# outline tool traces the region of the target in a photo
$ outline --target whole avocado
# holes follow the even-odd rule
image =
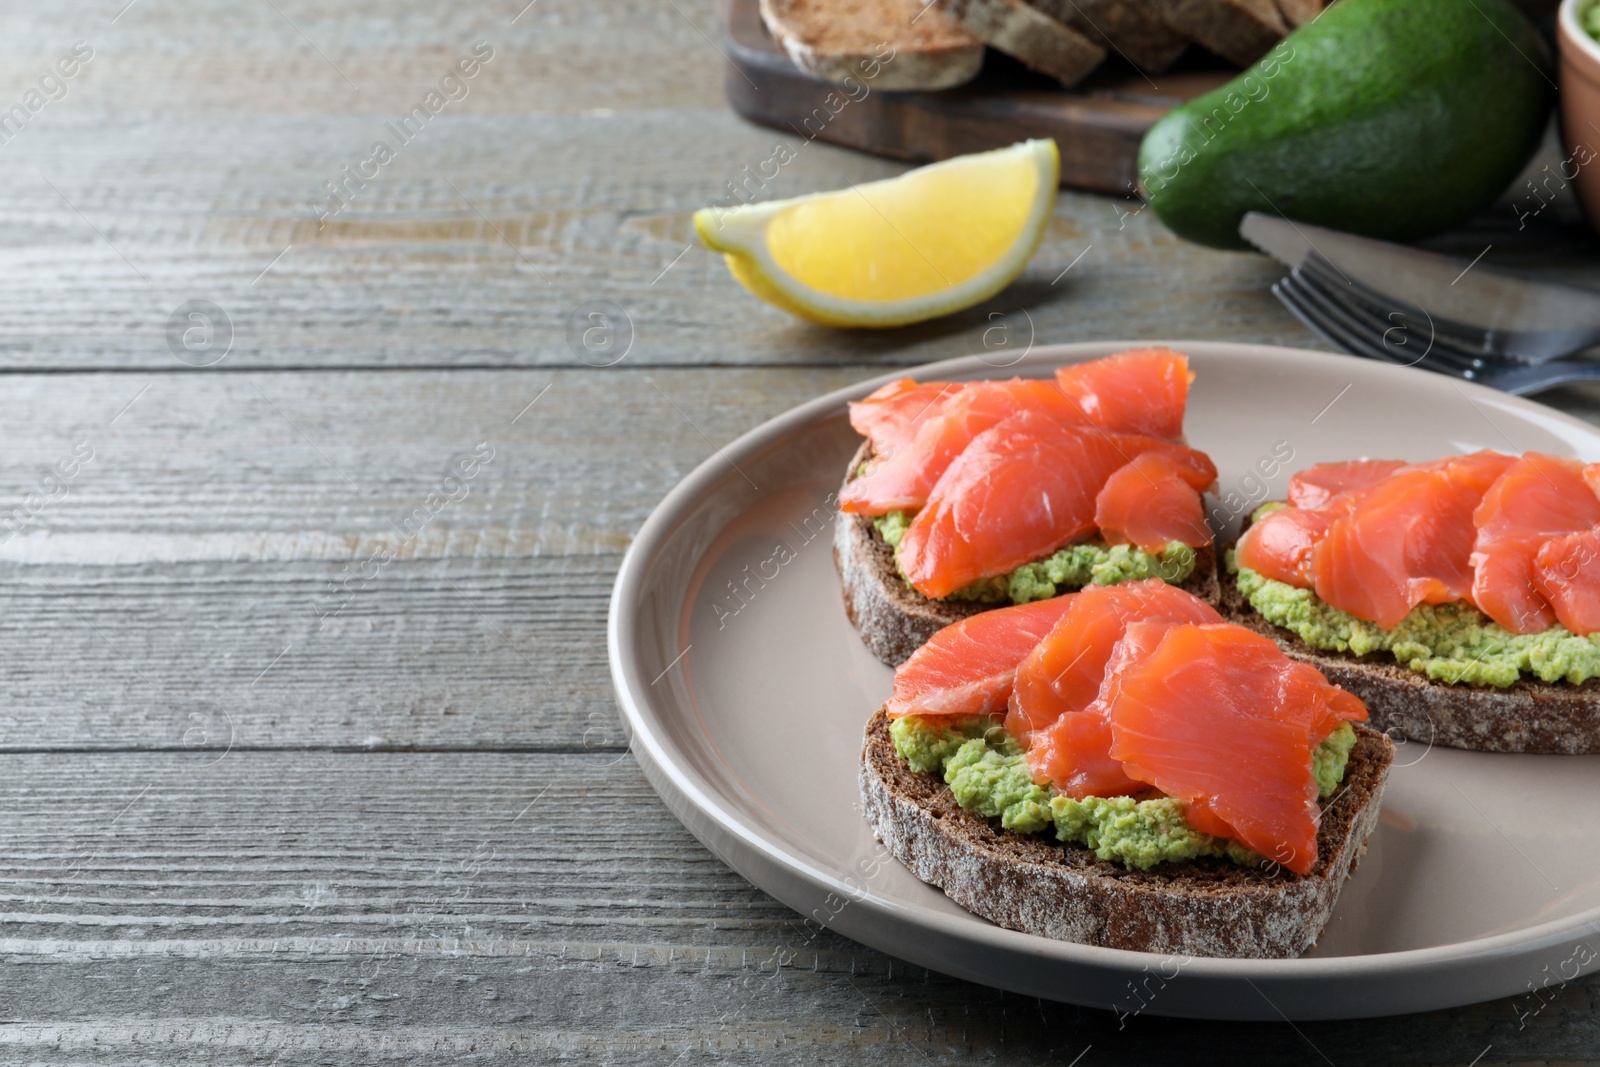
[[[1506,0],[1340,0],[1231,82],[1172,111],[1150,128],[1139,150],[1139,172],[1148,203],[1171,229],[1185,239],[1220,248],[1246,248],[1237,228],[1246,211],[1261,211],[1382,239],[1411,241],[1448,229],[1488,206],[1516,176],[1540,143],[1553,98],[1550,56],[1534,27]]]

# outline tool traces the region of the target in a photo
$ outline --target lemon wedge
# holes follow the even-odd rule
[[[785,200],[702,209],[694,215],[695,229],[707,247],[723,253],[735,279],[764,300],[805,319],[839,326],[888,327],[927,320],[979,304],[1015,280],[1035,252],[1053,212],[1059,178],[1059,153],[1054,140],[1029,140],[1007,148],[951,158],[890,179]]]

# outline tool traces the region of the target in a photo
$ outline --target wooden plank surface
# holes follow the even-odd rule
[[[187,300],[208,300],[225,311],[233,342],[219,367],[587,365],[589,355],[569,342],[569,320],[600,299],[621,310],[633,339],[632,364],[911,364],[979,350],[997,320],[1021,320],[1038,344],[1112,336],[1306,342],[1308,335],[1265,291],[1280,272],[1260,256],[1208,250],[1176,240],[1137,200],[1064,192],[1042,249],[1017,284],[982,306],[944,320],[890,333],[815,328],[749,298],[691,235],[693,210],[734,196],[782,142],[795,156],[756,191],[767,199],[891,176],[901,166],[746,124],[723,105],[712,5],[539,3],[519,19],[486,5],[439,11],[416,0],[375,21],[310,5],[157,4],[142,0],[115,22],[86,0],[47,20],[15,5],[2,17],[0,100],[19,96],[74,39],[89,40],[96,56],[0,152],[0,368],[183,368],[167,342],[169,318]],[[1593,241],[1561,239],[1548,210],[1522,230],[1509,204],[1454,249],[1471,258],[1493,243],[1487,261],[1554,267],[1589,263]],[[454,102],[404,145],[387,130],[480,40],[496,53]],[[327,218],[308,206],[382,138],[396,157]],[[630,77],[585,77],[597,64]]]
[[[820,932],[712,859],[658,801],[624,749],[602,647],[606,597],[622,551],[655,501],[716,446],[800,401],[890,368],[979,350],[997,321],[1038,343],[1118,337],[1228,338],[1318,346],[1265,292],[1278,271],[1262,259],[1177,243],[1137,201],[1064,193],[1042,251],[1020,283],[990,304],[946,321],[889,333],[837,332],[797,323],[742,294],[716,259],[690,246],[690,215],[773,151],[774,135],[726,112],[711,0],[368,3],[65,0],[57,4],[0,3],[0,113],[81,39],[95,54],[0,152],[0,649],[0,1062],[105,1064],[491,1062],[685,1065],[708,1063],[1446,1063],[1580,1062],[1597,1048],[1596,982],[1567,986],[1534,1016],[1519,1000],[1361,1025],[1202,1025],[1047,1004],[946,979]],[[1520,229],[1508,206],[1437,242],[1448,251],[1596,280],[1594,245],[1562,203]],[[358,195],[321,223],[306,203],[481,40],[495,57]],[[787,195],[895,174],[900,166],[809,143],[761,195]],[[221,305],[234,327],[230,350],[172,351],[168,317],[191,299]],[[618,362],[569,343],[568,320],[599,299],[620,307],[634,344]],[[487,443],[495,452],[445,506],[427,505],[453,464]],[[1600,386],[1552,393],[1556,405],[1600,421]],[[351,591],[347,570],[392,549],[396,557]]]
[[[1600,1039],[1596,982],[1571,985],[1526,1020],[1507,1002],[1410,1018],[1347,1024],[1202,1024],[1073,1008],[983,989],[897,962],[825,932],[817,934],[708,856],[656,800],[629,757],[615,753],[231,754],[0,755],[0,803],[11,816],[0,833],[0,1003],[0,1053],[73,1062],[271,1062],[410,1062],[418,1056],[632,1064],[793,1062],[922,1064],[1068,1062],[1092,1045],[1086,1064],[1181,1062],[1215,1064],[1342,1063],[1465,1063],[1489,1046],[1482,1063],[1582,1060]]]
[[[15,657],[3,681],[0,749],[168,747],[210,731],[209,744],[380,748],[573,746],[615,729],[603,633],[611,579],[628,540],[657,501],[711,451],[766,417],[861,377],[864,372],[802,368],[626,371],[489,371],[314,374],[9,376],[0,416],[15,444],[0,474],[0,626]],[[22,506],[59,458],[91,456],[36,513]],[[457,458],[476,454],[484,444],[492,456],[430,507]]]

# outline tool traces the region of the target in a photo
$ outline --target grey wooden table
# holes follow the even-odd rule
[[[1114,1016],[975,988],[800,926],[797,917],[711,858],[658,802],[627,753],[609,689],[603,640],[606,597],[620,554],[657,499],[719,443],[804,399],[894,367],[976,351],[994,315],[1027,308],[1041,340],[1182,337],[1315,344],[1267,295],[1268,262],[1184,246],[1129,201],[1064,194],[1044,246],[1021,283],[989,305],[945,321],[886,334],[842,333],[802,324],[748,298],[691,238],[690,214],[783,140],[798,151],[767,192],[779,196],[889,175],[897,166],[744,125],[725,110],[709,0],[354,0],[333,6],[300,0],[15,0],[0,7],[0,763],[0,1061],[34,1063],[720,1062],[961,1063],[1569,1063],[1597,1054],[1596,983],[1571,984],[1533,1016],[1507,1001],[1423,1017],[1347,1024],[1227,1026]],[[1440,246],[1594,278],[1600,255],[1561,207],[1519,226],[1507,206]],[[600,300],[622,313],[611,349],[574,344],[571,326]],[[1600,416],[1600,390],[1551,395],[1565,409]]]

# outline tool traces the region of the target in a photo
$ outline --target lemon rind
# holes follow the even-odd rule
[[[800,318],[829,325],[881,328],[910,324],[964,310],[995,296],[1019,276],[1038,248],[1053,212],[1060,171],[1059,151],[1053,139],[1041,139],[994,151],[1030,155],[1039,172],[1040,190],[1015,242],[989,267],[951,287],[895,301],[855,300],[820,291],[802,282],[778,267],[764,241],[765,225],[776,214],[800,203],[837,194],[837,190],[729,208],[707,208],[695,213],[695,231],[707,247],[723,253],[734,277],[759,297]],[[901,180],[894,177],[856,187],[865,194],[877,186]],[[957,161],[950,160],[928,166],[928,171]]]

